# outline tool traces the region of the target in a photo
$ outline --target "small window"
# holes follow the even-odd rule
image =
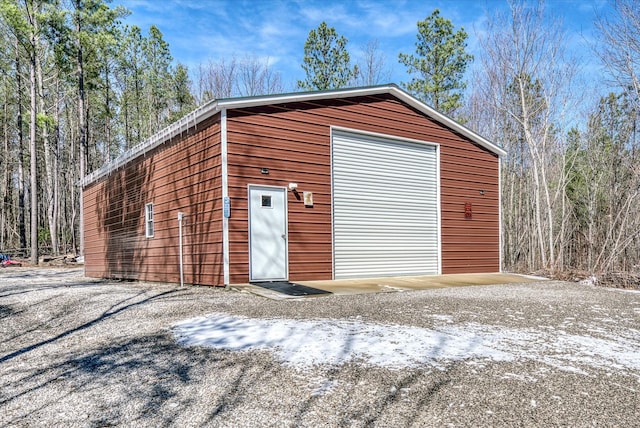
[[[261,197],[261,207],[266,208],[272,208],[272,196],[267,194],[262,194]]]
[[[154,236],[154,228],[153,207],[153,203],[149,203],[145,205],[145,233],[147,238],[150,238]]]

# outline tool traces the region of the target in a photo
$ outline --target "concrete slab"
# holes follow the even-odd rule
[[[508,273],[485,273],[483,274],[461,274],[433,275],[355,279],[307,281],[296,281],[296,283],[330,292],[336,295],[347,295],[371,293],[396,292],[412,290],[421,290],[451,287],[524,283],[545,280],[544,278]],[[329,296],[327,295],[299,296],[290,296],[250,284],[236,284],[228,287],[237,291],[250,293],[277,300],[296,300]]]

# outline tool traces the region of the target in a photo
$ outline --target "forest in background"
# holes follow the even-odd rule
[[[594,64],[583,64],[566,51],[567,37],[562,24],[546,14],[542,2],[511,1],[507,13],[488,15],[484,29],[476,36],[481,48],[474,58],[465,52],[468,35],[436,11],[417,25],[416,53],[398,53],[398,58],[384,58],[373,39],[357,63],[350,61],[347,40],[324,23],[310,32],[300,61],[308,79],[296,82],[299,90],[327,89],[388,83],[385,62],[399,61],[407,67],[407,82],[398,82],[407,90],[507,150],[502,162],[503,269],[520,272],[640,273],[640,159],[638,135],[638,109],[640,101],[640,6],[632,0],[620,0],[611,2],[611,13],[595,22],[598,36],[591,46],[607,75],[589,82],[578,82],[580,69]],[[281,93],[296,83],[284,82],[276,68],[249,55],[229,58],[204,58],[195,71],[175,62],[159,28],[143,29],[121,23],[129,11],[103,0],[0,0],[0,123],[2,135],[0,154],[0,252],[26,257],[37,263],[39,254],[83,253],[79,179],[212,98]],[[589,86],[595,95],[577,90]]]

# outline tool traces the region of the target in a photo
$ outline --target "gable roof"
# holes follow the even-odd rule
[[[386,84],[377,86],[349,88],[334,90],[292,93],[211,100],[189,113],[181,119],[158,132],[142,143],[126,151],[119,156],[83,178],[80,183],[83,188],[90,184],[176,136],[181,134],[223,110],[246,108],[296,102],[386,94],[390,94],[448,128],[465,136],[475,143],[500,156],[507,155],[503,149],[466,127],[414,97],[394,84]]]

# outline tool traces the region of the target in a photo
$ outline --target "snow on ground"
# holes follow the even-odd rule
[[[566,371],[587,374],[584,370],[588,367],[621,370],[640,371],[640,331],[629,330],[597,336],[568,334],[562,330],[550,329],[522,329],[471,323],[455,325],[447,323],[432,329],[340,319],[295,320],[289,319],[255,319],[220,313],[191,319],[174,324],[174,333],[182,345],[204,346],[235,351],[262,350],[270,351],[285,364],[300,368],[316,365],[338,365],[351,361],[356,361],[389,368],[399,368],[423,365],[441,366],[449,361],[468,359],[487,359],[496,361],[536,360]],[[435,315],[434,318],[448,321],[448,317]]]
[[[82,280],[82,269],[76,267],[70,268],[55,268],[25,267],[17,268],[11,267],[2,268],[2,280],[5,284],[13,282],[17,282],[23,285],[36,285],[44,283],[49,284],[66,284],[74,280]]]

